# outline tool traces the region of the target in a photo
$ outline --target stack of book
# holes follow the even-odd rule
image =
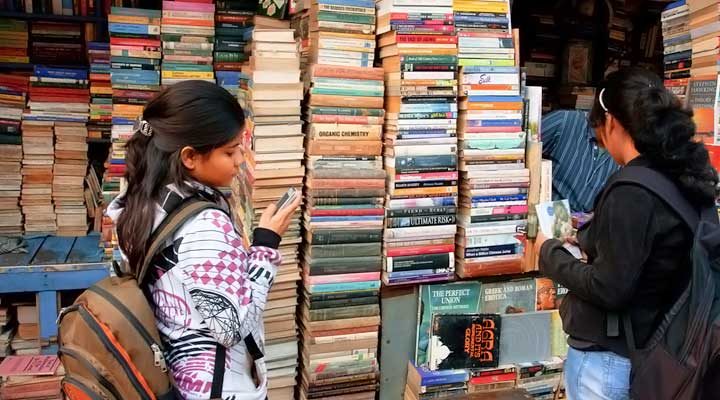
[[[303,43],[307,63],[305,81],[309,95],[304,117],[306,122],[306,205],[304,215],[305,242],[303,256],[304,303],[300,312],[303,349],[300,398],[351,397],[357,399],[374,399],[376,390],[378,366],[376,356],[378,343],[380,274],[382,261],[381,246],[383,222],[384,173],[381,162],[384,83],[382,69],[373,68],[373,38],[375,30],[374,2],[365,0],[323,0],[315,2],[303,2],[295,11],[294,24]]]
[[[160,88],[160,62],[162,58],[159,21],[161,17],[161,11],[144,9],[113,7],[109,18],[125,22],[109,23],[111,50],[111,83],[113,92],[112,131],[112,145],[110,161],[104,181],[103,188],[106,204],[122,190],[121,178],[125,170],[125,155],[124,144],[133,134],[133,123],[141,116],[145,104]]]
[[[215,6],[212,1],[194,0],[192,1],[163,1],[162,24],[163,57],[162,70],[162,85],[166,86],[186,80],[202,80],[216,82],[213,70],[213,49],[215,34],[214,20],[215,16]]]
[[[28,88],[28,77],[5,74],[0,74],[0,92],[3,98],[0,103],[0,235],[15,235],[22,234],[23,229],[22,214],[19,204],[22,181],[21,169],[22,163],[22,140],[20,126]]]
[[[88,168],[88,146],[87,142],[88,132],[87,127],[83,124],[57,122],[54,130],[55,138],[55,161],[53,175],[53,198],[57,220],[57,235],[62,236],[83,236],[87,235],[88,225],[87,218],[88,214],[84,194],[84,183]]]
[[[85,54],[82,40],[83,36],[83,24],[38,21],[32,23],[30,32],[31,36],[30,59],[33,64],[72,65],[82,65],[86,63],[86,54]]]
[[[214,67],[218,85],[223,87],[237,97],[239,89],[242,67],[247,61],[245,34],[252,30],[256,4],[249,2],[245,3],[235,2],[219,2],[216,6],[215,23]]]
[[[30,81],[28,111],[23,116],[23,120],[40,121],[56,121],[86,123],[89,116],[89,106],[90,100],[89,91],[88,70],[79,68],[64,68],[35,66]]]
[[[692,42],[690,32],[690,14],[689,7],[684,0],[669,4],[661,16],[664,53],[664,68],[665,86],[677,96],[683,103],[687,94],[689,72],[692,64]]]
[[[529,170],[525,166],[526,134],[523,129],[523,101],[520,91],[520,73],[515,64],[515,51],[510,25],[509,2],[469,2],[465,0],[456,0],[454,5],[457,15],[479,15],[491,13],[497,21],[489,30],[479,20],[458,27],[461,100],[458,133],[460,144],[461,196],[458,218],[459,227],[456,245],[457,273],[463,278],[504,273],[520,272],[524,252],[523,239],[519,233],[526,222],[528,207]]]
[[[678,29],[690,30],[692,57],[690,71],[691,78],[714,76],[718,76],[718,55],[720,55],[720,46],[718,46],[718,38],[720,35],[720,7],[716,1],[704,0],[686,0],[689,7],[689,21],[685,22],[688,26],[683,27]],[[685,74],[676,78],[688,77]]]
[[[40,233],[53,234],[57,231],[55,210],[52,201],[52,190],[54,155],[54,147],[53,122],[43,121],[22,121],[22,176],[21,205],[24,218],[25,233]]]
[[[386,257],[384,281],[388,286],[422,282],[445,281],[454,278],[454,239],[456,231],[456,212],[458,188],[456,123],[457,119],[457,41],[453,19],[452,0],[421,0],[412,3],[400,0],[384,0],[378,3],[379,37],[378,41],[386,79],[385,128],[385,165],[388,175],[388,197],[386,205],[385,253]]]
[[[310,72],[312,83],[307,114],[307,151],[306,206],[304,220],[306,240],[303,257],[303,271],[305,299],[301,312],[303,331],[304,360],[301,392],[306,395],[321,397],[339,393],[358,394],[359,398],[374,398],[377,367],[375,357],[379,320],[378,293],[382,260],[381,251],[381,236],[383,221],[384,174],[380,158],[382,146],[380,120],[373,125],[359,123],[366,114],[380,116],[383,102],[382,69],[315,65]],[[357,380],[342,386],[342,393],[334,389],[332,376]]]
[[[8,400],[61,400],[65,398],[62,391],[62,380],[65,374],[64,368],[57,356],[27,356],[12,356],[5,359],[0,365],[0,398]]]
[[[28,54],[28,44],[29,40],[28,25],[26,21],[7,19],[0,20],[0,62],[5,63],[10,63],[27,64],[30,60]]]
[[[88,126],[88,137],[98,139],[109,139],[111,135],[112,117],[112,95],[111,76],[110,47],[109,43],[97,42],[90,42],[88,45],[88,57],[90,65],[90,93],[91,97],[90,108],[90,114]]]
[[[304,146],[300,104],[303,97],[303,88],[300,78],[298,47],[292,29],[260,29],[256,27],[252,33],[251,56],[245,71],[251,79],[248,93],[249,103],[249,116],[252,120],[253,175],[252,190],[252,203],[254,210],[252,225],[256,227],[261,215],[266,207],[277,202],[289,188],[295,188],[301,197],[304,173],[302,165]],[[298,358],[296,313],[297,303],[297,285],[300,278],[298,250],[301,240],[300,221],[301,211],[297,210],[289,228],[283,236],[279,250],[283,256],[283,262],[278,271],[265,312],[265,331],[267,344],[278,351],[268,365],[270,398],[288,398],[287,394],[294,393],[297,372]]]
[[[467,370],[461,369],[451,369],[447,370],[431,371],[424,367],[415,366],[412,362],[408,362],[408,368],[407,379],[404,394],[404,400],[414,400],[444,398],[467,393],[467,382],[469,378]]]
[[[40,354],[41,347],[38,310],[35,304],[16,304],[15,306],[17,313],[17,320],[18,324],[16,333],[11,342],[11,348],[15,355],[35,355]]]

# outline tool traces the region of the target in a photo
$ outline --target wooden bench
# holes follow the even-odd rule
[[[12,293],[35,292],[38,311],[41,343],[53,342],[57,335],[58,291],[84,289],[109,275],[110,263],[103,261],[103,251],[99,246],[99,235],[95,234],[83,237],[28,236],[25,240],[28,242],[27,253],[12,253],[0,255],[0,293]],[[43,352],[52,353],[55,349],[51,346]]]

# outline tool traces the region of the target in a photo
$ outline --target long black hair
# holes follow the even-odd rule
[[[589,118],[592,126],[597,127],[603,124],[606,118],[606,111],[619,121],[632,138],[637,150],[657,169],[673,179],[688,199],[695,204],[701,206],[712,205],[718,194],[718,174],[710,164],[708,152],[704,145],[695,140],[696,128],[692,118],[693,114],[691,110],[684,108],[678,99],[664,87],[663,83],[655,73],[639,68],[627,68],[609,74],[599,89]],[[599,99],[602,93],[602,105]]]
[[[179,189],[191,194],[195,191],[187,182],[191,179],[181,160],[180,151],[188,145],[200,154],[205,154],[234,140],[244,125],[244,113],[236,99],[224,89],[212,83],[196,80],[192,80],[175,84],[164,89],[148,102],[141,118],[147,122],[152,131],[149,136],[137,131],[126,144],[126,171],[124,176],[127,181],[126,192],[118,201],[123,210],[117,223],[118,242],[128,260],[128,264],[133,274],[143,259],[154,224],[156,203],[161,189],[166,185],[172,183]]]

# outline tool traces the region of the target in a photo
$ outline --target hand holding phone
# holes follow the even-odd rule
[[[292,203],[298,195],[298,191],[294,188],[290,187],[286,192],[276,204],[276,212],[282,209]]]
[[[286,232],[296,210],[300,205],[302,198],[301,193],[294,188],[290,188],[277,203],[269,206],[262,214],[258,226],[262,228],[269,229],[281,236]]]

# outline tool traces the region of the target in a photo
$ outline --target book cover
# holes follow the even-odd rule
[[[484,284],[482,290],[482,312],[488,313],[509,314],[531,312],[535,311],[536,303],[536,283],[534,279],[531,278],[527,279],[522,279]]]
[[[536,209],[539,227],[545,237],[552,238],[564,241],[574,235],[574,230],[572,222],[572,215],[570,210],[569,201],[566,199],[542,203],[535,205]],[[563,247],[569,251],[573,256],[579,259],[583,258],[581,250],[576,246],[569,243],[565,242]]]
[[[263,0],[259,2],[257,11],[258,15],[262,15],[274,18],[282,19],[285,15],[287,11],[288,7],[288,0]]]
[[[431,333],[432,316],[436,314],[476,314],[480,312],[481,282],[459,282],[455,283],[428,285],[422,285],[420,289],[420,296],[418,304],[418,324],[415,359],[417,366],[427,366],[427,351]]]
[[[0,377],[23,376],[35,376],[54,375],[60,364],[59,358],[55,355],[39,356],[8,356],[0,365]]]
[[[490,368],[499,366],[499,358],[501,323],[501,316],[496,314],[454,315],[448,315],[438,314],[433,317],[432,324],[432,334],[429,347],[428,356],[429,370],[436,370],[474,368]]]
[[[689,84],[688,105],[694,112],[693,118],[696,125],[696,129],[697,135],[707,142],[707,137],[715,132],[714,120],[715,121],[714,115],[717,86],[717,76],[712,78],[692,79]]]

